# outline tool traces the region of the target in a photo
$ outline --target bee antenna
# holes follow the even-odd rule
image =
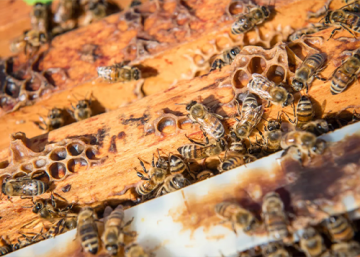
[[[78,101],[80,100],[76,98],[75,94],[72,94],[72,96],[76,99],[74,100]]]
[[[175,105],[188,105],[188,103],[175,103]]]

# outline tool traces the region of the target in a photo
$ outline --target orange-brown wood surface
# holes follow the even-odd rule
[[[230,66],[203,76],[188,80],[181,81],[189,71],[191,63],[183,54],[188,54],[188,50],[203,46],[220,34],[228,32],[231,21],[221,20],[225,15],[218,10],[223,10],[228,2],[213,0],[199,3],[189,0],[189,5],[193,4],[198,18],[195,22],[200,28],[196,34],[185,38],[186,43],[167,34],[156,34],[172,42],[156,56],[150,56],[138,62],[151,74],[145,80],[143,89],[147,97],[139,100],[134,92],[136,82],[109,84],[96,79],[96,66],[110,64],[123,60],[124,55],[121,49],[125,48],[134,36],[136,32],[119,30],[119,15],[115,14],[101,21],[65,34],[55,38],[49,51],[41,61],[40,67],[45,69],[55,67],[67,68],[69,79],[60,90],[33,105],[0,117],[0,156],[2,160],[8,157],[9,135],[17,131],[24,131],[30,139],[43,133],[31,122],[37,120],[39,112],[44,116],[47,111],[41,107],[69,107],[68,100],[73,94],[84,95],[91,91],[101,106],[110,111],[50,132],[45,138],[50,142],[59,141],[65,138],[84,135],[93,135],[101,138],[99,156],[108,158],[102,165],[76,173],[60,182],[56,182],[54,191],[60,194],[70,202],[95,205],[107,200],[136,200],[133,189],[126,191],[139,181],[133,167],[139,167],[137,156],[149,161],[157,148],[167,152],[175,152],[180,145],[188,142],[183,134],[201,137],[201,133],[196,125],[192,127],[187,123],[181,124],[183,131],[174,128],[172,124],[164,121],[161,136],[156,135],[152,130],[146,130],[146,124],[159,117],[162,110],[179,116],[186,114],[183,106],[174,105],[195,100],[200,96],[206,105],[215,108],[218,113],[229,115],[234,114],[235,110],[229,107],[219,107],[217,103],[228,103],[234,98],[234,90],[230,87],[219,87],[219,83],[228,78],[232,70]],[[317,118],[329,112],[336,112],[350,105],[356,105],[358,101],[358,85],[354,84],[341,94],[335,96],[330,93],[330,81],[326,82],[315,80],[309,92],[315,104]],[[305,19],[307,11],[320,8],[325,1],[319,1],[315,4],[308,1],[278,1],[276,3],[277,14],[259,30],[265,34],[280,25],[284,27],[290,24],[294,28],[299,28],[308,23]],[[3,198],[0,204],[0,230],[12,239],[17,238],[20,227],[35,216],[30,209],[21,208],[24,204],[28,205],[31,201],[13,198],[11,202]],[[327,54],[328,65],[321,75],[328,78],[345,57],[339,56],[342,51],[355,49],[360,46],[358,42],[348,42],[333,40],[326,41],[331,32],[330,28],[315,35],[324,38],[323,42],[313,46]],[[79,60],[78,51],[84,43],[100,44],[102,58],[91,64]],[[275,118],[280,108],[273,106],[265,111],[265,118]],[[67,184],[71,184],[71,190],[64,194],[61,189]],[[254,37],[256,32],[249,32],[248,38]],[[286,107],[285,112],[292,113],[291,107]],[[335,36],[348,36],[344,31]],[[228,126],[234,122],[230,119],[226,121]],[[301,95],[297,93],[296,100]],[[150,30],[157,26],[150,26]]]

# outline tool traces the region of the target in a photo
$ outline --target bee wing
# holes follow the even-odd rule
[[[107,206],[104,211],[103,218],[104,216],[104,223],[105,223],[108,217],[111,213],[113,210],[110,206]]]
[[[264,111],[263,107],[261,104],[260,106],[256,107],[254,111],[255,113],[254,118],[256,122],[257,125],[259,123],[261,118],[262,118]]]
[[[296,129],[296,126],[295,125],[288,122],[282,122],[281,125],[281,131],[285,132],[283,133],[287,133],[293,131],[297,130]]]

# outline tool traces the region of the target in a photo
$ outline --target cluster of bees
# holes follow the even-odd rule
[[[35,54],[43,44],[47,43],[52,38],[57,35],[73,29],[79,26],[79,21],[78,20],[80,16],[84,16],[83,25],[87,25],[94,21],[104,18],[110,11],[108,2],[105,0],[83,0],[79,1],[75,0],[60,0],[54,13],[52,13],[50,5],[41,3],[42,2],[35,3],[30,15],[31,17],[31,29],[24,32],[22,36],[15,40],[10,47],[11,51],[18,52],[23,49],[24,49],[26,55],[29,51],[31,55]]]
[[[226,118],[212,112],[203,104],[193,100],[185,104],[189,120],[199,125],[205,139],[202,143],[186,136],[190,143],[177,148],[178,154],[160,155],[159,149],[156,163],[154,154],[149,170],[145,166],[144,161],[139,158],[143,173],[134,168],[141,181],[135,188],[136,193],[146,199],[166,194],[213,175],[213,171],[205,169],[198,173],[191,170],[191,162],[213,157],[219,158],[218,172],[225,172],[280,150],[284,149],[286,154],[290,152],[302,163],[311,156],[322,154],[326,147],[326,142],[316,137],[331,130],[333,125],[324,119],[314,120],[315,112],[310,96],[302,95],[295,106],[294,94],[303,90],[307,93],[314,78],[326,80],[318,75],[325,68],[326,56],[322,53],[317,53],[307,57],[296,71],[290,85],[278,84],[259,74],[253,74],[246,87],[247,91],[238,96],[235,102],[238,116],[228,134],[222,121]],[[94,209],[88,207],[82,208],[78,214],[73,209],[73,205],[52,194],[50,199],[38,199],[34,201],[33,197],[43,194],[50,190],[50,184],[36,178],[25,177],[5,179],[2,184],[2,193],[10,197],[18,196],[32,199],[32,211],[38,215],[40,219],[50,221],[52,225],[48,231],[31,235],[23,233],[16,244],[9,243],[3,238],[4,246],[0,247],[0,256],[46,238],[50,238],[77,227],[77,235],[84,250],[94,255],[100,250],[100,237],[97,223],[98,217]],[[262,207],[262,222],[258,221],[251,212],[234,203],[224,202],[215,205],[215,212],[222,220],[231,222],[235,234],[237,225],[246,233],[251,233],[259,227],[264,226],[268,234],[277,241],[262,247],[259,253],[242,252],[240,256],[255,256],[259,254],[270,257],[291,256],[281,242],[291,234],[288,229],[289,222],[282,200],[276,192],[270,192],[264,196]],[[310,257],[343,256],[354,256],[360,254],[360,245],[353,240],[355,232],[349,220],[344,215],[330,216],[321,223],[325,232],[333,244],[328,251],[321,233],[314,227],[306,227],[296,247]],[[37,3],[31,15],[32,30],[25,33],[21,39],[13,44],[14,49],[21,47],[35,53],[49,37],[76,27],[75,15],[77,1],[60,0],[57,10],[52,16],[47,5]],[[125,245],[124,236],[134,236],[134,232],[126,232],[125,228],[132,222],[125,222],[123,206],[119,205],[116,209],[106,208],[104,215],[104,232],[101,237],[105,250],[112,255],[116,255],[122,246],[125,250],[125,256],[152,256],[137,244]],[[289,37],[291,41],[334,25],[330,38],[339,30],[345,29],[351,33],[358,32],[360,1],[352,1],[336,11],[326,10],[323,24],[299,30]],[[330,90],[333,95],[343,92],[357,77],[360,71],[360,49],[357,49],[332,73]],[[245,13],[238,15],[231,28],[233,34],[246,33],[262,23],[271,16],[270,8],[263,6],[250,5]],[[110,82],[122,82],[141,79],[141,70],[124,63],[98,68],[98,76]],[[39,128],[50,131],[65,125],[62,108],[51,109],[46,119],[41,117]],[[91,21],[105,16],[107,6],[104,0],[87,0],[86,9]],[[234,47],[223,52],[213,63],[210,72],[230,64],[242,50],[238,47]],[[86,98],[79,101],[70,113],[76,121],[88,118],[92,115],[91,100]],[[263,117],[265,105],[269,106],[273,104],[283,107],[293,106],[293,120],[283,111],[279,112],[277,119],[267,120]],[[256,131],[261,139],[251,143],[250,136]],[[262,119],[266,121],[263,133],[257,127]],[[283,113],[287,118],[289,123],[283,121]],[[52,18],[54,25],[48,21]],[[224,158],[220,157],[225,151]]]
[[[2,194],[7,195],[9,199],[13,197],[19,196],[23,199],[31,199],[33,205],[29,206],[23,206],[23,208],[32,208],[32,212],[38,216],[21,228],[33,227],[42,222],[45,228],[44,222],[50,222],[50,228],[45,232],[43,232],[43,227],[39,233],[34,233],[30,232],[22,233],[15,243],[11,243],[3,237],[2,240],[2,246],[0,246],[0,256],[45,239],[52,238],[60,234],[78,227],[77,236],[84,250],[92,254],[96,254],[100,248],[99,232],[97,223],[99,220],[97,214],[93,208],[89,207],[84,207],[77,213],[74,209],[74,204],[70,204],[63,197],[58,194],[51,192],[51,197],[47,199],[38,198],[35,202],[33,197],[41,195],[50,190],[50,184],[40,180],[35,177],[31,179],[26,176],[11,179],[7,178],[2,182]],[[103,219],[104,231],[101,238],[105,249],[110,255],[117,255],[120,250],[121,245],[124,249],[126,257],[135,256],[152,256],[151,253],[147,253],[140,245],[133,243],[125,246],[124,236],[128,236],[132,237],[136,236],[135,231],[127,232],[123,229],[132,223],[132,219],[128,222],[124,223],[124,209],[122,205],[118,205],[114,210],[109,206],[106,207],[103,214]]]
[[[293,255],[289,252],[283,244],[289,244],[287,238],[292,237],[288,228],[290,223],[287,214],[284,209],[284,204],[279,195],[275,192],[269,192],[264,196],[261,211],[262,223],[256,218],[254,214],[235,203],[229,202],[222,202],[217,204],[214,209],[217,216],[225,222],[230,222],[235,233],[236,233],[236,227],[240,227],[244,233],[251,234],[263,225],[270,238],[276,241],[263,246],[258,249],[253,249],[240,253],[240,257],[253,257],[257,256],[272,257],[289,257]],[[343,215],[330,215],[326,213],[328,217],[321,222],[321,228],[317,228],[310,226],[306,227],[299,238],[299,244],[290,243],[295,249],[302,252],[308,257],[324,257],[337,256],[352,257],[360,255],[360,244],[354,240],[355,229],[350,221]],[[331,249],[327,249],[322,233],[326,234],[332,244]],[[293,256],[299,256],[299,253]],[[319,211],[324,212],[320,208]]]

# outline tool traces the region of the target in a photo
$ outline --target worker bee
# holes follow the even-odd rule
[[[187,110],[189,114],[187,115],[191,120],[193,123],[197,123],[199,124],[202,131],[214,138],[218,141],[225,135],[225,130],[223,125],[220,120],[224,119],[223,118],[223,117],[219,115],[214,113],[210,113],[207,107],[202,104],[195,101],[191,101],[190,103],[186,104],[186,110]],[[179,105],[184,105],[182,104],[176,104]]]
[[[241,117],[240,120],[236,118],[237,123],[235,123],[232,129],[238,138],[242,139],[246,137],[249,137],[252,131],[257,125],[262,117],[264,111],[262,107],[262,105],[258,105],[255,95],[249,92],[245,98],[244,97],[241,113],[240,110],[239,104],[236,100],[235,103],[237,104],[238,114],[242,116]]]
[[[295,71],[295,75],[293,79],[291,84],[292,88],[296,91],[299,91],[305,88],[307,93],[309,89],[309,84],[311,84],[315,77],[316,78],[323,81],[327,79],[325,79],[318,76],[318,73],[322,71],[325,67],[323,67],[325,63],[326,58],[324,54],[320,53],[318,53],[309,56],[305,59],[299,68]]]
[[[209,178],[215,175],[214,174],[212,171],[208,170],[203,170],[205,171],[202,171],[196,175],[196,177],[197,181],[201,181]]]
[[[165,179],[168,172],[169,171],[161,168],[160,169],[160,165],[159,158],[155,166],[154,158],[154,154],[153,156],[152,163],[152,167],[148,170],[146,170],[145,166],[142,160],[140,158],[139,160],[143,170],[147,176],[148,177],[146,177],[135,168],[136,171],[138,176],[143,180],[142,183],[138,184],[135,190],[136,190],[137,194],[145,196],[146,195],[148,195],[156,189],[160,184],[164,182]]]
[[[326,219],[322,222],[327,231],[328,234],[332,242],[339,242],[350,241],[354,236],[355,232],[353,227],[345,216],[341,215],[334,215]]]
[[[122,63],[118,63],[111,66],[105,66],[99,67],[97,68],[98,76],[110,82],[126,82],[134,80],[137,80],[141,78],[141,72],[138,68],[126,65],[123,61]]]
[[[40,2],[37,2],[33,7],[33,9],[30,15],[31,19],[31,25],[34,30],[47,32],[48,31],[49,21],[49,10],[47,5]]]
[[[172,154],[170,155],[169,156],[168,161],[170,169],[170,174],[180,174],[186,171],[189,171],[189,168],[186,162],[180,157],[176,155]]]
[[[301,158],[302,154],[306,154],[309,156],[312,154],[322,154],[325,150],[326,146],[326,142],[325,141],[321,139],[317,139],[315,135],[309,132],[303,131],[291,131],[287,133],[282,137],[280,145],[281,145],[282,149],[286,149],[287,150],[283,153],[285,154],[293,147],[297,148],[299,156]]]
[[[274,192],[270,192],[265,195],[263,199],[262,210],[262,214],[264,222],[266,229],[270,236],[278,240],[285,238],[289,235],[288,226],[288,220],[286,214],[284,210],[284,205],[278,194]]]
[[[67,110],[70,115],[77,121],[79,121],[84,120],[92,116],[91,103],[92,103],[91,98],[89,99],[84,98],[86,99],[79,100],[76,105],[75,108],[71,102],[71,106],[73,110],[74,111],[67,109]]]
[[[247,153],[247,148],[245,143],[238,137],[236,135],[234,131],[231,131],[230,133],[231,141],[229,149],[229,151],[241,154],[243,154]]]
[[[204,134],[206,140],[205,144],[203,143],[197,142],[191,139],[186,136],[190,142],[194,143],[181,146],[177,150],[184,158],[189,159],[204,159],[208,157],[216,156],[218,155],[225,150],[227,146],[227,142],[224,138],[220,138],[219,142],[214,139],[210,141],[205,133]]]
[[[7,240],[3,238],[5,237],[1,237],[0,242],[0,256],[6,255],[7,254],[12,251],[11,243],[7,241]]]
[[[326,120],[322,119],[317,119],[319,120],[311,121],[310,121],[302,125],[300,128],[305,131],[315,134],[317,136],[319,136],[330,131],[332,126]]]
[[[111,207],[107,206],[104,213],[110,212],[112,213],[105,217],[105,224],[104,231],[103,235],[101,239],[105,246],[106,251],[111,255],[117,255],[119,249],[119,245],[124,246],[124,236],[130,233],[124,232],[124,228],[130,225],[133,219],[124,224],[124,210],[122,205],[119,205],[111,212]]]
[[[274,242],[275,243],[269,243],[265,246],[262,249],[262,255],[265,257],[291,257],[290,253],[282,246],[278,243]]]
[[[45,32],[44,31],[34,30],[28,30],[30,31],[25,31],[23,35],[11,43],[10,48],[11,52],[17,52],[21,50],[22,49],[24,49],[24,53],[26,54],[30,51],[30,55],[37,53],[41,46],[41,45],[46,43],[47,41],[47,37]]]
[[[225,156],[223,160],[219,157],[220,163],[218,167],[219,172],[222,172],[230,170],[240,166],[244,164],[244,160],[243,156],[234,156],[227,158],[226,159],[226,154],[225,152]]]
[[[252,74],[252,78],[247,85],[247,87],[251,93],[258,95],[262,99],[268,101],[268,106],[270,106],[270,103],[277,105],[281,105],[283,108],[293,103],[294,99],[293,95],[287,91],[284,87],[280,86],[276,86],[274,82],[270,81],[265,77],[259,74]]]
[[[14,178],[10,179],[6,177],[2,183],[2,192],[3,194],[9,196],[7,197],[20,196],[22,197],[27,196],[37,196],[45,193],[49,188],[49,184],[46,183],[40,180],[32,179],[30,177],[26,176],[21,177]]]
[[[305,228],[300,240],[299,244],[301,249],[306,255],[308,257],[319,257],[326,249],[322,236],[312,227],[308,227],[306,228]]]
[[[98,252],[99,246],[98,230],[96,222],[97,218],[96,214],[92,208],[86,207],[81,210],[78,216],[77,224],[78,228],[77,234],[80,238],[82,247],[83,247],[87,253],[88,252],[92,254],[96,254]]]
[[[221,70],[222,67],[226,65],[230,65],[238,54],[240,53],[240,47],[236,46],[234,47],[226,50],[221,54],[220,58],[215,59],[211,67],[210,72],[214,70],[219,69]]]
[[[258,224],[258,222],[255,217],[252,213],[246,210],[237,204],[229,202],[220,202],[222,203],[218,203],[215,207],[215,212],[219,218],[224,219],[222,220],[231,222],[232,228],[236,235],[237,234],[235,226],[238,225],[242,228],[244,232],[249,232],[253,230]]]
[[[152,257],[155,256],[151,253],[146,252],[140,245],[136,244],[133,244],[125,248],[125,257]]]
[[[68,217],[69,216],[66,216],[57,221],[48,231],[45,235],[46,238],[56,238],[54,237],[65,232],[76,228],[77,226],[77,215],[75,214]]]
[[[352,12],[353,7],[354,8],[358,8],[359,4],[355,5],[351,5],[343,6],[345,7],[333,11],[329,10],[326,13],[324,18],[322,19],[325,19],[324,24],[330,26],[335,26],[335,28],[332,32],[328,40],[334,36],[335,32],[344,29],[346,30],[352,35],[356,38],[353,32],[359,32],[360,21],[358,13]]]
[[[34,122],[40,129],[48,131],[53,131],[51,130],[57,129],[61,127],[65,124],[64,115],[64,113],[62,109],[54,107],[53,109],[49,110],[49,111],[47,116],[45,120],[42,116],[39,116],[39,119],[41,123],[45,125],[45,127],[44,127],[40,124],[38,122]]]
[[[360,254],[360,245],[358,242],[354,241],[349,241],[351,242],[345,242],[333,244],[331,247],[332,256],[341,257],[346,257],[359,256]]]
[[[102,19],[102,18],[106,17],[107,11],[107,2],[104,0],[89,0],[88,4],[86,6],[85,10],[85,14],[84,25],[90,24],[91,22]]]
[[[281,126],[281,122],[278,118],[277,120],[274,120],[268,121],[267,126],[264,125],[264,135],[260,132],[259,132],[265,142],[265,146],[263,148],[263,152],[266,154],[270,154],[275,152],[281,149],[281,144],[280,146],[282,135]]]
[[[307,35],[315,33],[328,28],[328,26],[327,26],[322,23],[311,23],[310,25],[304,28],[297,30],[292,34],[289,37],[289,41],[293,42],[294,41],[300,39],[303,35]]]
[[[188,180],[181,174],[175,174],[168,176],[164,181],[163,185],[158,189],[156,196],[157,197],[161,195],[162,195],[173,192],[186,186],[191,184],[190,183],[189,180]]]
[[[357,77],[360,72],[360,49],[358,49],[353,52],[351,56],[344,61],[341,66],[336,69],[333,74],[332,77],[331,85],[330,90],[333,95],[335,95],[343,92]]]
[[[250,9],[248,13],[241,14],[236,17],[237,20],[233,23],[231,29],[231,33],[235,35],[245,33],[251,30],[257,25],[258,25],[262,24],[265,20],[269,18],[270,14],[270,10],[267,7],[263,6],[254,6],[254,7]]]

